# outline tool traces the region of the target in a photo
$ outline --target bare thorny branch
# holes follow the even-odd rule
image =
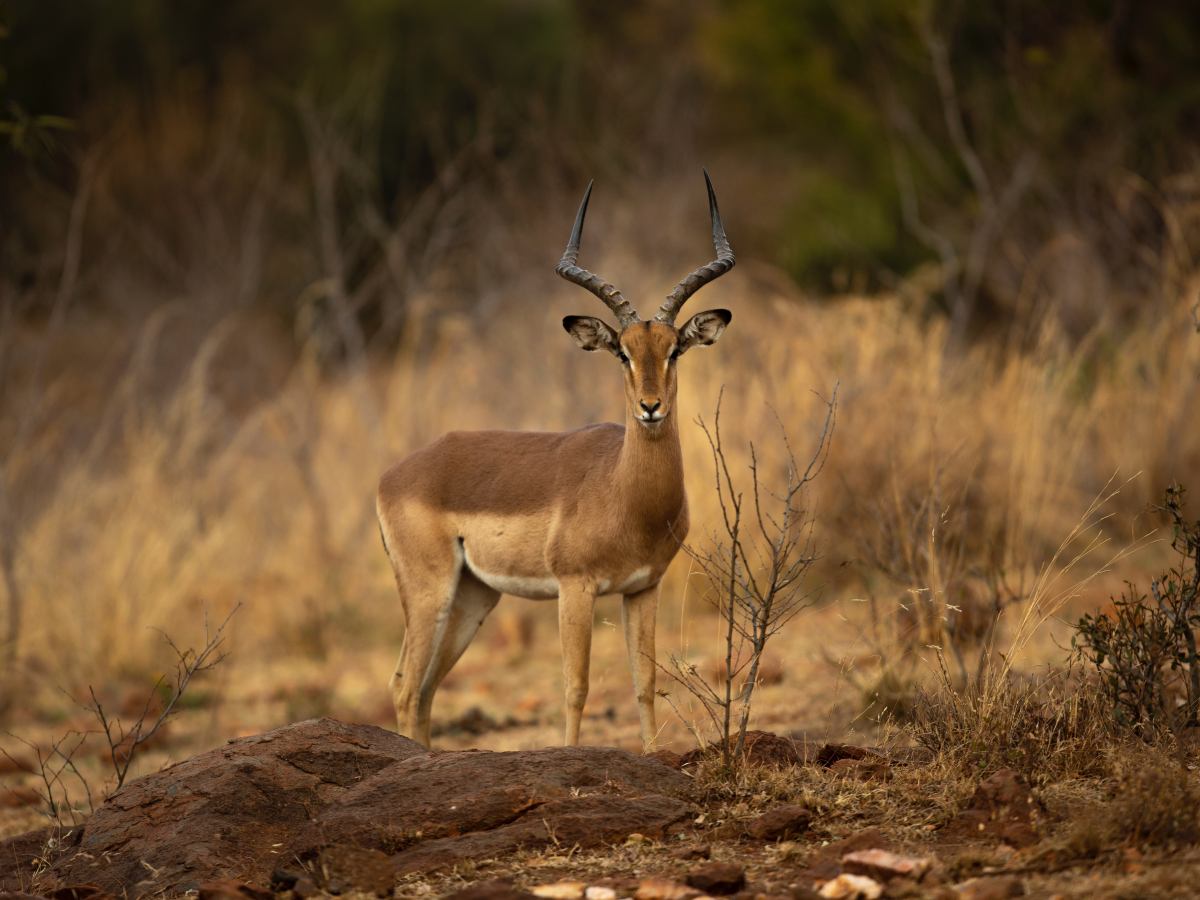
[[[94,811],[94,800],[88,783],[76,766],[73,758],[90,734],[72,730],[58,738],[47,751],[29,741],[9,732],[9,736],[26,746],[34,755],[37,774],[42,782],[39,792],[51,818],[61,826],[67,825],[65,818],[70,817],[70,825],[78,824],[78,818],[67,787],[67,776],[72,777],[82,788],[87,799],[88,813]],[[23,768],[23,764],[0,747],[0,753],[18,768]]]
[[[816,559],[812,516],[806,507],[807,489],[821,472],[828,456],[836,417],[837,388],[825,403],[826,412],[814,451],[804,466],[800,465],[785,428],[777,415],[786,462],[782,489],[774,490],[764,482],[758,450],[750,444],[748,498],[732,473],[722,436],[720,418],[723,389],[719,397],[711,429],[703,419],[696,420],[709,444],[721,521],[706,547],[684,544],[684,549],[697,564],[711,585],[710,599],[722,619],[725,645],[724,671],[715,687],[690,663],[676,655],[663,670],[700,702],[719,737],[724,765],[734,765],[742,753],[763,654],[768,640],[815,600],[814,592],[806,589],[807,577]],[[736,707],[738,722],[735,732],[733,721]]]
[[[97,719],[108,745],[110,761],[117,781],[112,793],[119,791],[125,782],[133,762],[139,750],[154,737],[177,710],[178,703],[195,677],[216,667],[225,659],[227,653],[219,652],[224,642],[226,626],[242,606],[238,603],[215,630],[210,630],[206,614],[205,621],[205,642],[199,652],[191,648],[181,649],[169,635],[160,630],[160,634],[175,655],[175,672],[171,683],[171,692],[158,715],[147,725],[154,700],[168,683],[167,676],[161,676],[150,693],[142,710],[132,726],[126,728],[120,719],[109,715],[105,710],[94,688],[89,686],[90,702],[85,706]]]

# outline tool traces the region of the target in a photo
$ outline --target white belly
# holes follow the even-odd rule
[[[476,578],[493,589],[502,593],[532,599],[553,599],[558,597],[558,580],[550,576],[534,576],[489,572],[472,563],[469,553],[464,553],[464,561],[466,566]]]
[[[516,575],[505,573],[489,572],[473,563],[468,552],[464,552],[464,564],[473,575],[487,586],[501,593],[531,599],[556,599],[559,594],[558,580],[551,575]],[[616,594],[635,593],[649,586],[651,567],[647,565],[635,570],[619,580],[602,579],[597,582],[597,594]]]
[[[635,570],[628,575],[612,584],[607,580],[602,580],[598,586],[598,594],[622,594],[635,593],[644,589],[649,586],[649,580],[651,573],[651,567],[647,565]]]

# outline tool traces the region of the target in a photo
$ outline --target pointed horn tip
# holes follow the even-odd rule
[[[710,208],[710,214],[714,221],[719,221],[719,212],[714,188],[707,169],[703,169],[706,184],[707,192]]]

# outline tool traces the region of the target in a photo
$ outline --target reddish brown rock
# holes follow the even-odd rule
[[[748,823],[745,827],[747,835],[755,839],[765,841],[787,840],[798,836],[807,831],[812,819],[812,813],[807,807],[796,804],[784,804],[773,808]]]
[[[655,837],[690,817],[690,779],[656,761],[611,748],[564,748],[508,753],[480,752],[434,753],[390,731],[322,719],[243,739],[130,783],[92,815],[79,846],[54,863],[49,874],[60,883],[88,882],[115,894],[182,893],[225,878],[264,888],[279,864],[298,859],[312,865],[314,880],[327,888],[390,894],[397,873],[427,870],[553,843],[586,847],[623,839],[632,832]],[[0,857],[0,880],[7,872]]]
[[[300,900],[307,900],[307,898],[322,896],[324,892],[308,877],[302,877],[295,882],[291,890],[294,897]]]
[[[509,882],[498,880],[491,880],[477,883],[443,896],[442,900],[537,900],[535,895],[515,887]]]
[[[56,864],[53,871],[62,879],[93,882],[116,893],[184,892],[204,882],[233,878],[263,887],[291,841],[324,808],[366,777],[399,762],[428,754],[420,744],[374,726],[356,726],[322,718],[236,741],[128,784],[91,816],[77,853]]]
[[[848,759],[853,760],[886,760],[885,756],[877,751],[854,745],[831,743],[826,743],[817,752],[814,761],[819,766],[830,767],[839,761]]]
[[[684,755],[668,749],[661,749],[648,754],[648,757],[656,760],[673,769],[679,769],[683,767]]]
[[[651,794],[628,796],[606,794],[559,799],[530,805],[513,803],[518,807],[511,823],[494,825],[489,828],[421,842],[395,856],[401,873],[424,871],[451,866],[468,860],[498,856],[520,848],[534,848],[557,844],[590,847],[617,842],[632,833],[662,836],[669,825],[686,818],[690,814],[688,805],[675,798]]]
[[[642,880],[633,896],[635,900],[691,900],[699,895],[699,891],[693,888],[668,879],[656,877],[651,877]]]
[[[804,764],[806,760],[802,750],[792,738],[761,731],[747,731],[742,755],[745,762],[751,765],[774,768],[784,768]],[[720,746],[712,745],[707,747],[690,751],[682,756],[680,767],[691,766],[706,758],[715,758],[720,756]]]
[[[980,782],[968,808],[958,815],[947,828],[948,834],[964,837],[981,837],[998,839],[1015,847],[1029,846],[1038,840],[1037,828],[1045,813],[1044,806],[1034,795],[1027,781],[1012,769],[1002,769]]]
[[[867,849],[849,852],[842,857],[842,865],[844,870],[850,873],[868,876],[878,881],[886,882],[896,878],[908,878],[919,881],[931,867],[931,859],[904,856],[879,849]]]
[[[954,886],[958,900],[1005,900],[1016,897],[1024,896],[1026,892],[1024,884],[1018,878],[1011,876],[993,876],[972,879]]]
[[[928,887],[911,878],[899,877],[887,881],[884,887],[883,897],[889,900],[916,900],[916,898],[924,898],[924,900],[931,900],[931,896],[936,897],[936,892],[931,892]]]
[[[890,844],[878,828],[871,827],[817,849],[806,871],[815,880],[830,880],[842,871],[841,860],[843,856],[854,851],[886,847]]]
[[[721,862],[711,862],[689,871],[685,880],[688,885],[710,895],[723,895],[736,893],[744,887],[746,882],[744,868],[737,864]]]
[[[253,887],[235,879],[222,879],[201,884],[198,889],[198,900],[272,900],[274,895],[271,891]]]
[[[115,900],[115,896],[92,884],[75,884],[58,887],[50,891],[47,895],[51,900]]]
[[[583,900],[587,884],[580,881],[561,881],[538,885],[532,888],[532,893],[542,900]],[[604,893],[611,894],[614,900],[616,896],[615,892],[610,889],[605,889]]]
[[[339,894],[354,892],[390,897],[394,889],[397,869],[396,863],[386,854],[379,851],[352,846],[334,845],[321,850],[315,868],[319,884],[330,893]]]
[[[302,856],[326,841],[377,849],[395,856],[399,872],[425,871],[469,860],[500,855],[520,847],[531,848],[554,843],[590,847],[622,839],[632,833],[661,838],[669,826],[687,818],[691,809],[681,798],[690,791],[690,779],[654,760],[611,748],[553,748],[540,751],[433,753],[365,780],[330,806],[296,841],[292,850]]]

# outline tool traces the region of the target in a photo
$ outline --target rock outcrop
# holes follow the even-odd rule
[[[688,817],[690,779],[655,760],[612,748],[561,748],[513,752],[431,752],[415,742],[380,728],[321,719],[300,723],[231,743],[130,783],[93,814],[76,845],[63,850],[37,883],[46,890],[83,883],[117,895],[178,894],[228,878],[263,889],[282,871],[306,869],[315,878],[339,879],[338,888],[384,893],[390,875],[427,870],[556,842],[590,847],[635,833],[655,836]],[[20,853],[0,860],[0,877],[19,875]],[[355,872],[365,872],[370,884],[352,885]]]

